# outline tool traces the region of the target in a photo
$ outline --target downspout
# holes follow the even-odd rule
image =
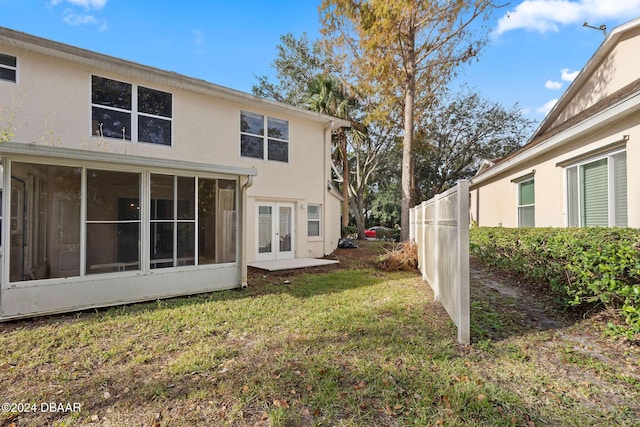
[[[331,131],[335,124],[334,120],[331,120],[328,126],[324,127],[324,150],[325,150],[323,162],[323,176],[325,177],[323,181],[323,187],[327,185],[331,182],[331,172],[329,172],[329,176],[327,176],[327,160],[331,158]],[[329,210],[327,206],[327,193],[330,191],[328,187],[323,193],[323,207],[322,211],[323,217],[323,227],[321,227],[323,235],[323,251],[324,255],[327,255],[327,239],[328,233],[327,220],[329,216]]]
[[[247,232],[247,191],[253,184],[253,175],[247,175],[247,180],[241,187],[241,236],[240,240],[241,244],[240,262],[241,274],[241,288],[247,288],[248,284],[247,261],[247,246],[246,242]]]

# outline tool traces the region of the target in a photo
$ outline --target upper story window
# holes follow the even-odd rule
[[[592,159],[567,168],[567,195],[568,227],[608,226],[626,227],[628,222],[627,215],[627,176],[626,151],[613,153],[597,159]]]
[[[165,92],[97,76],[92,76],[92,134],[98,136],[170,146],[172,139],[172,94]]]
[[[288,121],[248,112],[241,112],[241,156],[284,162],[288,162],[289,156],[289,125]]]
[[[12,82],[16,82],[17,70],[17,57],[0,53],[0,80],[8,81]]]

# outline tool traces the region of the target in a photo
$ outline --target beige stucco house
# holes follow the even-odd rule
[[[634,165],[640,165],[640,62],[637,57],[640,50],[640,18],[614,28],[541,124],[527,144],[516,153],[496,161],[486,162],[471,182],[471,220],[483,226],[521,227],[525,226],[550,227],[615,226],[640,228],[640,168]]]
[[[325,256],[336,248],[340,234],[340,196],[331,184],[331,130],[350,124],[338,119],[262,99],[196,79],[54,42],[0,27],[0,187],[2,195],[0,266],[0,320],[236,287],[246,285],[247,263],[254,261]]]

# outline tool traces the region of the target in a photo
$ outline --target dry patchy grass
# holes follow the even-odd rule
[[[133,425],[156,426],[228,425],[233,426],[334,426],[498,425],[511,426],[552,425],[637,425],[640,409],[637,349],[621,347],[598,334],[589,321],[566,320],[544,310],[522,310],[523,306],[534,307],[536,301],[487,286],[490,276],[475,277],[472,283],[472,346],[457,346],[455,328],[429,289],[414,272],[388,273],[372,267],[383,250],[378,242],[362,242],[357,250],[338,250],[333,256],[342,261],[338,266],[274,274],[251,271],[249,288],[74,314],[0,324],[0,391],[3,403],[80,403],[81,412],[0,413],[0,424],[20,426],[66,425],[111,426]],[[598,337],[610,346],[594,348],[592,337]]]

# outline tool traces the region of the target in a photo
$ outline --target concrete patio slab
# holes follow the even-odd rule
[[[319,259],[313,258],[303,258],[299,259],[291,259],[268,261],[259,261],[248,263],[248,266],[268,271],[277,271],[313,267],[324,266],[339,263],[337,260]]]

